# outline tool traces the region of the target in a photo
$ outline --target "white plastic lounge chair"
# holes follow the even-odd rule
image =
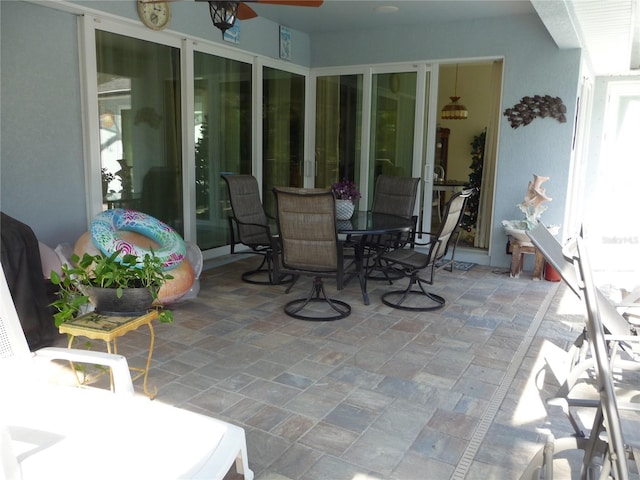
[[[169,406],[141,396],[135,396],[126,359],[122,356],[90,351],[48,347],[32,353],[28,348],[3,272],[0,267],[0,389],[0,478],[15,479],[154,479],[193,478],[223,479],[235,462],[237,473],[244,474],[245,480],[251,480],[254,474],[248,467],[245,434],[242,428],[203,415]],[[58,359],[109,366],[113,372],[115,391],[50,384],[43,380],[43,374],[53,359]]]

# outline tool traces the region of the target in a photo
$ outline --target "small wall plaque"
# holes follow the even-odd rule
[[[223,39],[228,42],[236,44],[240,44],[240,26],[238,22],[236,22],[233,27],[226,30],[223,35]]]
[[[284,26],[280,26],[279,29],[280,37],[280,41],[279,54],[281,59],[287,60],[291,60],[291,34],[290,29]]]

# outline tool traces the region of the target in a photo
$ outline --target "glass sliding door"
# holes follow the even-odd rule
[[[426,154],[434,140],[429,138],[429,100],[432,95],[428,65],[422,65],[412,70],[406,71],[319,75],[316,80],[315,151],[316,168],[315,177],[315,187],[327,187],[337,180],[345,179],[355,181],[360,187],[363,197],[358,206],[359,210],[371,209],[376,179],[380,174],[422,178],[416,204],[417,213],[422,218],[421,222],[429,222],[430,204],[424,198],[432,193],[424,182],[432,173],[432,162],[426,162]]]
[[[103,208],[131,208],[145,212],[169,224],[183,234],[183,225],[180,81],[180,49],[96,29],[96,49],[98,97]]]
[[[638,156],[638,126],[640,122],[640,80],[611,82],[607,85],[607,99],[604,120],[604,134],[597,163],[597,175],[592,179],[587,179],[589,190],[585,195],[587,203],[583,214],[585,231],[589,245],[594,253],[593,267],[597,280],[603,284],[636,293],[640,292],[640,228],[635,220],[629,218],[630,209],[612,207],[608,200],[615,191],[616,205],[634,205],[638,179],[640,175],[640,162]]]
[[[304,139],[305,107],[305,76],[271,68],[263,67],[263,177],[262,182],[263,202],[268,213],[275,216],[275,200],[272,191],[273,187],[280,186],[303,187]]]
[[[101,128],[91,136],[91,147],[99,138],[102,179],[102,208],[135,208],[161,219],[212,256],[229,242],[227,218],[230,210],[225,183],[220,176],[225,173],[255,174],[261,184],[265,208],[269,214],[275,215],[273,186],[326,187],[341,179],[354,180],[363,194],[358,209],[370,209],[377,175],[423,176],[420,205],[430,205],[431,190],[424,180],[431,175],[432,162],[426,161],[427,149],[433,150],[434,139],[430,139],[427,113],[431,92],[428,65],[411,65],[368,69],[328,70],[317,78],[315,89],[315,120],[306,119],[306,70],[293,67],[288,71],[262,65],[251,56],[229,55],[206,45],[193,46],[183,42],[170,42],[155,32],[152,41],[134,38],[135,32],[103,22],[99,31],[88,22],[85,31],[88,46],[95,37],[96,77],[98,105],[88,109],[91,122]],[[312,153],[305,145],[307,122],[315,127]],[[91,189],[92,210],[99,208],[100,194]],[[90,163],[90,173],[97,178],[97,160]],[[429,208],[419,207],[428,226]],[[193,78],[180,79],[182,72],[193,72]],[[194,104],[182,107],[181,97]],[[261,111],[261,118],[255,118],[253,111]],[[261,90],[261,99],[253,95]]]
[[[355,75],[339,75],[318,77],[316,83],[316,119],[315,154],[316,166],[315,187],[329,187],[337,181],[345,179],[359,182],[361,146],[363,75],[359,74]]]
[[[251,159],[252,65],[200,52],[194,52],[195,177],[197,244],[202,251],[226,245],[229,237],[227,219],[230,209],[226,184],[220,175],[225,173],[251,174]]]
[[[373,192],[376,178],[381,174],[396,176],[412,176],[414,161],[414,140],[417,136],[423,136],[421,131],[416,132],[416,102],[417,72],[395,72],[374,74],[372,79],[370,148],[369,171],[369,192]],[[371,206],[373,195],[369,195],[368,205]],[[415,161],[420,162],[419,157]]]

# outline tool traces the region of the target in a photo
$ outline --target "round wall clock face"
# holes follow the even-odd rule
[[[166,28],[170,21],[171,16],[170,7],[168,2],[158,2],[146,0],[138,0],[138,14],[143,23],[148,27],[155,30],[160,30]]]

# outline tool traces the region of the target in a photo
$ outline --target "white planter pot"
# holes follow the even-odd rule
[[[347,220],[351,218],[355,210],[355,206],[353,202],[349,200],[336,199],[335,203],[336,207],[336,220]]]

